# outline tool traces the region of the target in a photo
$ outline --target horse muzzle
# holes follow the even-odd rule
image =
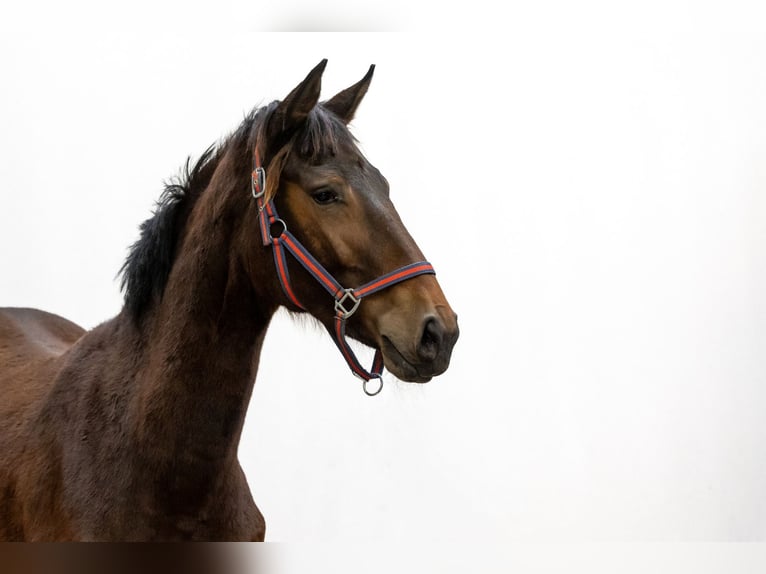
[[[453,348],[459,336],[459,331],[456,315],[448,308],[443,308],[436,312],[427,314],[421,319],[419,328],[415,332],[399,329],[393,329],[381,335],[381,348],[385,366],[395,377],[408,382],[424,383],[446,371],[449,365]]]

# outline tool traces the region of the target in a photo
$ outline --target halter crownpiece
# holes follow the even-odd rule
[[[364,369],[346,340],[346,322],[359,308],[362,298],[417,276],[425,274],[435,274],[432,264],[422,261],[403,266],[377,278],[357,288],[344,288],[311,254],[288,230],[287,225],[278,215],[273,200],[265,202],[266,174],[264,169],[260,164],[258,150],[256,145],[255,164],[251,180],[251,191],[259,209],[259,227],[263,246],[272,245],[276,270],[283,290],[288,299],[300,309],[306,310],[294,293],[290,279],[285,252],[289,252],[333,297],[335,314],[333,334],[335,342],[354,375],[363,380],[363,391],[370,396],[377,395],[382,389],[383,356],[380,349],[376,349],[371,370]],[[371,379],[378,379],[379,385],[375,391],[370,391],[367,386]]]

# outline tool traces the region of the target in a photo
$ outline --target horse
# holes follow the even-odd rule
[[[367,394],[380,392],[383,367],[405,382],[425,383],[446,370],[459,332],[456,315],[448,303],[431,267],[406,229],[390,200],[388,182],[361,152],[348,126],[371,83],[374,64],[360,81],[320,103],[321,80],[327,61],[323,60],[283,99],[253,109],[233,132],[206,150],[195,163],[189,158],[180,176],[166,185],[150,218],[144,222],[121,271],[124,305],[117,316],[88,331],[59,316],[35,309],[0,308],[0,541],[264,541],[265,521],[253,498],[236,454],[269,322],[279,308],[313,318],[325,327]],[[349,348],[348,336],[376,350],[372,367],[364,367]]]

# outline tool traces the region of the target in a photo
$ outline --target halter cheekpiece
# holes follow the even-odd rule
[[[373,280],[357,288],[344,288],[308,251],[289,231],[287,225],[278,215],[273,200],[265,202],[266,174],[260,163],[258,151],[256,145],[255,165],[252,175],[251,186],[252,196],[256,200],[259,212],[259,227],[263,245],[272,245],[276,270],[283,290],[288,299],[300,309],[306,310],[294,293],[290,279],[285,252],[289,252],[330,294],[334,299],[334,340],[351,370],[356,376],[363,380],[363,391],[371,397],[382,391],[383,358],[380,349],[376,349],[372,366],[369,371],[363,368],[347,341],[345,336],[346,322],[358,309],[363,297],[367,296],[417,276],[425,274],[435,274],[432,264],[422,261],[403,266]],[[367,385],[371,379],[378,379],[378,388],[371,392]]]

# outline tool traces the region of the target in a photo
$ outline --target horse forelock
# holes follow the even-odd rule
[[[355,148],[357,142],[344,122],[334,114],[319,104],[310,112],[304,127],[301,131],[296,142],[300,155],[312,164],[324,163],[329,157],[335,156],[344,148]]]
[[[258,147],[267,174],[266,189],[266,201],[273,199],[278,189],[283,169],[289,157],[294,154],[311,165],[318,165],[326,162],[346,149],[356,149],[358,142],[346,125],[339,117],[319,103],[309,113],[306,119],[299,128],[291,132],[280,133],[275,137],[269,137],[269,121],[280,101],[275,101],[259,109],[254,114],[254,120],[249,145],[252,152]]]

